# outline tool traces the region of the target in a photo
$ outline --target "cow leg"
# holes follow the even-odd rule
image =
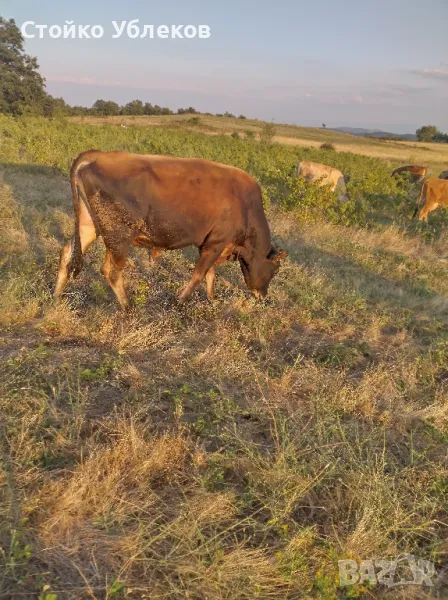
[[[420,212],[419,215],[419,221],[423,221],[427,222],[429,212],[425,206]]]
[[[183,303],[190,297],[193,291],[201,282],[207,274],[210,268],[211,269],[225,247],[221,245],[220,246],[208,247],[201,250],[200,256],[195,268],[190,282],[184,289],[179,296],[179,301]]]
[[[97,239],[97,234],[92,220],[83,202],[81,202],[80,209],[80,219],[79,232],[81,243],[81,251],[84,256],[90,246]],[[54,295],[56,297],[60,296],[66,286],[68,279],[68,265],[72,256],[74,241],[74,235],[71,240],[65,245],[61,253],[58,275]]]
[[[215,281],[216,271],[215,265],[212,265],[207,272],[205,277],[206,279],[206,291],[208,300],[211,302],[214,300],[214,285]]]
[[[126,262],[127,254],[121,255],[115,255],[108,249],[106,249],[106,254],[104,262],[101,269],[101,272],[108,282],[115,294],[123,311],[129,309],[129,304],[125,290],[123,280],[123,270]]]
[[[425,205],[421,211],[419,215],[419,220],[423,220],[423,221],[427,222],[429,214],[438,208],[438,204],[433,204],[431,205]]]
[[[155,265],[157,263],[158,259],[162,252],[162,250],[160,248],[154,247],[149,250],[148,249],[148,253],[150,258],[151,264]]]

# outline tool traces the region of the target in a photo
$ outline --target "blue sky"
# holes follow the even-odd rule
[[[50,93],[62,97],[72,104],[91,105],[98,97],[124,103],[136,98],[175,109],[191,105],[201,111],[242,113],[250,117],[307,125],[356,126],[410,133],[423,124],[431,123],[448,132],[448,41],[446,30],[448,19],[448,0],[375,0],[368,2],[361,0],[316,0],[300,1],[229,0],[217,3],[212,0],[168,0],[156,2],[142,0],[78,2],[47,0],[44,4],[29,0],[3,0],[0,12],[4,17],[14,18],[19,26],[26,20],[49,25],[63,25],[66,20],[81,24],[101,24],[105,30],[104,36],[98,40],[37,38],[25,41],[27,53],[37,56]],[[129,21],[138,18],[140,24],[168,25],[207,24],[212,28],[210,39],[130,39],[124,34],[120,39],[112,39],[112,21]]]

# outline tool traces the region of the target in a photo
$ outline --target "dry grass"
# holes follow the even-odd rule
[[[91,250],[85,270],[59,303],[51,300],[59,249],[72,226],[69,186],[67,180],[48,168],[32,171],[13,165],[1,168],[0,211],[6,217],[1,242],[3,276],[0,303],[2,309],[0,433],[0,598],[81,599],[85,598],[218,599],[305,599],[429,597],[427,589],[338,588],[337,559],[391,557],[408,552],[436,561],[439,574],[447,556],[447,539],[448,343],[448,268],[444,236],[431,244],[395,225],[371,229],[345,228],[324,223],[307,224],[273,211],[269,217],[278,242],[290,255],[271,288],[270,298],[263,306],[248,298],[236,264],[219,268],[218,302],[208,305],[202,288],[186,306],[180,307],[174,296],[190,273],[195,255],[193,251],[165,253],[157,267],[150,267],[145,254],[136,250],[125,273],[135,309],[123,317],[99,273],[103,251],[101,241]],[[447,598],[442,576],[430,597]]]

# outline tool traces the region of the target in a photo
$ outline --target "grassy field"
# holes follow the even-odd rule
[[[427,144],[418,142],[374,139],[368,139],[325,129],[298,126],[275,123],[276,132],[275,141],[283,144],[310,147],[319,147],[322,143],[330,142],[340,151],[351,152],[387,160],[393,168],[403,164],[416,164],[429,167],[433,176],[437,176],[442,171],[448,169],[448,144]],[[199,115],[199,124],[194,119],[195,115],[184,115],[129,117],[74,117],[72,121],[95,124],[112,123],[130,126],[179,128],[202,132],[213,135],[237,133],[242,137],[246,136],[248,131],[252,131],[255,136],[259,136],[264,123],[258,120],[227,118],[205,115]]]
[[[448,598],[448,468],[448,294],[447,215],[442,210],[430,216],[428,225],[408,221],[419,189],[389,177],[390,164],[372,157],[207,135],[175,127],[93,125],[31,119],[17,121],[0,116],[0,325],[0,598],[55,600],[104,599],[277,600],[395,599]],[[203,287],[182,307],[175,296],[190,276],[197,252],[166,252],[154,267],[143,250],[134,249],[124,275],[134,309],[122,316],[110,289],[98,273],[105,252],[101,240],[90,249],[84,270],[59,302],[52,299],[60,247],[74,229],[67,169],[78,152],[91,147],[202,156],[243,167],[261,182],[275,242],[289,252],[264,304],[249,298],[237,264],[218,267],[216,303],[208,304]],[[338,559],[394,558],[407,553],[435,562],[434,586],[383,587],[364,584],[339,588]],[[341,166],[352,175],[350,207],[343,211],[328,191],[294,182],[294,167],[302,156]]]

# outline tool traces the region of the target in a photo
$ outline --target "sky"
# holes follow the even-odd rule
[[[370,128],[410,134],[423,124],[433,124],[448,132],[448,38],[446,34],[448,19],[448,0],[339,0],[269,0],[227,0],[221,3],[210,0],[112,0],[78,1],[54,0],[1,0],[0,16],[14,18],[19,26],[27,20],[38,24],[63,26],[66,20],[79,25],[103,25],[105,34],[99,39],[40,38],[32,26],[26,30],[37,35],[25,43],[26,52],[37,57],[50,94],[63,97],[68,103],[90,106],[99,98],[125,103],[136,98],[173,109],[191,106],[202,112],[229,112],[282,123],[330,127],[345,126]],[[114,40],[112,21],[130,21],[136,18],[142,31],[144,25],[208,25],[212,34],[206,39],[130,39],[126,33]]]

